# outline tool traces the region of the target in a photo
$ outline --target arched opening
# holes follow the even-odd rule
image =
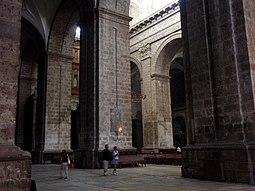
[[[186,106],[186,102],[185,85],[184,72],[183,59],[182,57],[178,57],[172,61],[170,70],[170,74],[169,74],[171,78],[170,82],[171,98],[171,104],[172,110],[173,112],[181,108],[182,109]]]
[[[39,148],[43,147],[44,118],[45,90],[45,83],[46,65],[45,44],[41,36],[35,27],[30,23],[22,17],[21,40],[20,45],[21,49],[20,54],[20,67],[18,91],[17,108],[17,120],[15,140],[16,145],[20,147],[24,150],[31,152],[32,156],[32,160],[35,164],[38,162],[37,158],[35,154]]]
[[[178,79],[176,84],[169,85],[177,79],[171,76],[171,71],[174,67],[173,74],[179,75],[179,70],[175,70],[182,68],[182,72],[184,70],[183,66],[178,65],[178,67],[175,67],[175,62],[180,61],[176,58],[182,57],[182,42],[179,34],[175,34],[164,41],[156,53],[155,58],[155,62],[153,62],[152,70],[153,74],[151,75],[152,79],[152,85],[155,91],[154,97],[155,99],[154,105],[155,115],[156,122],[154,123],[155,129],[153,133],[156,135],[151,136],[151,132],[149,135],[156,140],[155,142],[158,146],[162,152],[170,152],[174,149],[174,145],[173,140],[174,140],[173,129],[173,121],[175,113],[173,106],[180,104],[174,101],[179,99],[178,95],[180,90],[179,88],[180,86]],[[170,89],[174,86],[174,90]],[[171,98],[175,96],[175,99]],[[172,61],[177,60],[174,62]]]
[[[79,146],[79,137],[80,133],[79,118],[79,94],[80,74],[80,37],[81,29],[78,25],[75,32],[74,42],[73,53],[72,72],[72,76],[71,103],[71,110],[72,108],[71,115],[71,148],[74,152]]]
[[[80,71],[80,34],[81,30],[79,26],[76,28],[74,40],[73,54],[72,69],[72,73],[71,92],[71,140],[71,148],[74,152],[79,146],[79,136],[80,132],[79,123],[79,91]]]
[[[141,152],[141,150],[143,147],[143,132],[142,113],[142,101],[143,97],[141,93],[141,79],[139,70],[137,66],[134,62],[131,62],[131,87],[132,111],[132,146],[136,148],[138,152]]]
[[[94,0],[84,1],[65,0],[59,8],[54,20],[49,37],[48,52],[47,96],[46,110],[46,115],[47,121],[45,131],[45,147],[44,151],[48,153],[60,153],[62,149],[66,149],[70,153],[76,152],[75,162],[77,167],[88,167],[91,163],[95,164],[96,159],[96,150],[94,149],[99,144],[97,139],[98,131],[97,121],[96,117],[98,116],[97,112],[97,100],[98,92],[96,92],[97,75],[96,66],[94,62],[95,31],[94,18]],[[77,26],[80,26],[80,41],[76,34]],[[84,150],[89,150],[87,154],[83,154]],[[93,154],[90,160],[88,155]],[[97,135],[93,136],[95,132]]]
[[[44,150],[49,153],[60,153],[62,149],[66,149],[68,153],[71,152],[71,146],[76,150],[78,142],[76,138],[77,134],[77,118],[73,115],[78,113],[79,97],[79,49],[79,40],[76,34],[77,26],[80,21],[80,15],[79,8],[75,1],[71,0],[67,0],[61,4],[57,12],[50,32],[48,46],[48,62],[47,85],[47,89],[46,116],[47,120],[45,130],[45,146]],[[75,132],[76,136],[73,136]]]
[[[185,120],[181,117],[177,117],[180,116],[186,116],[186,101],[185,82],[184,71],[183,58],[177,56],[172,62],[170,67],[169,76],[171,77],[170,81],[171,103],[172,115],[173,123],[173,139],[174,147],[179,148],[177,147],[181,148],[187,144],[186,127]]]

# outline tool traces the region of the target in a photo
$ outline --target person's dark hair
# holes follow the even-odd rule
[[[62,150],[62,153],[66,153],[66,150]]]
[[[118,146],[114,146],[113,149],[115,150],[117,147]]]
[[[108,147],[108,144],[105,144],[105,148]]]

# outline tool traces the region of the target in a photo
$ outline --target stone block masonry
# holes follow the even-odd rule
[[[15,132],[17,91],[18,90],[19,58],[21,18],[21,12],[22,2],[17,0],[11,1],[4,1],[6,0],[0,2],[0,25],[1,23],[0,32],[0,63],[1,67],[0,74],[0,146],[0,172],[1,176],[0,183],[0,190],[10,190],[10,189],[18,191],[25,190],[29,190],[31,171],[31,161],[29,152],[22,151],[14,145]],[[13,188],[9,188],[11,184]]]

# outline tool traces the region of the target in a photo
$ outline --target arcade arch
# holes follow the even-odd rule
[[[141,152],[143,147],[143,130],[142,111],[142,100],[145,98],[142,92],[141,88],[142,84],[141,85],[142,79],[140,73],[140,71],[138,67],[135,63],[131,61],[131,91],[132,111],[132,146],[136,148],[138,152]]]
[[[28,21],[22,17],[21,39],[20,46],[20,68],[18,86],[17,111],[17,121],[15,137],[15,141],[16,145],[27,151],[28,151],[34,155],[35,151],[40,145],[42,141],[43,127],[43,118],[39,113],[44,111],[40,109],[45,102],[45,96],[43,96],[45,92],[44,86],[45,82],[46,67],[46,56],[45,51],[46,47],[42,37],[35,27]],[[33,157],[33,163],[37,160]]]

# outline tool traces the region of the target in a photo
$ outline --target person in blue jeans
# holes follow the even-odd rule
[[[118,175],[117,171],[117,167],[119,163],[119,153],[117,149],[117,146],[114,146],[113,151],[112,155],[113,153],[113,158],[112,163],[114,167],[113,171],[113,175],[117,175],[116,176]]]

